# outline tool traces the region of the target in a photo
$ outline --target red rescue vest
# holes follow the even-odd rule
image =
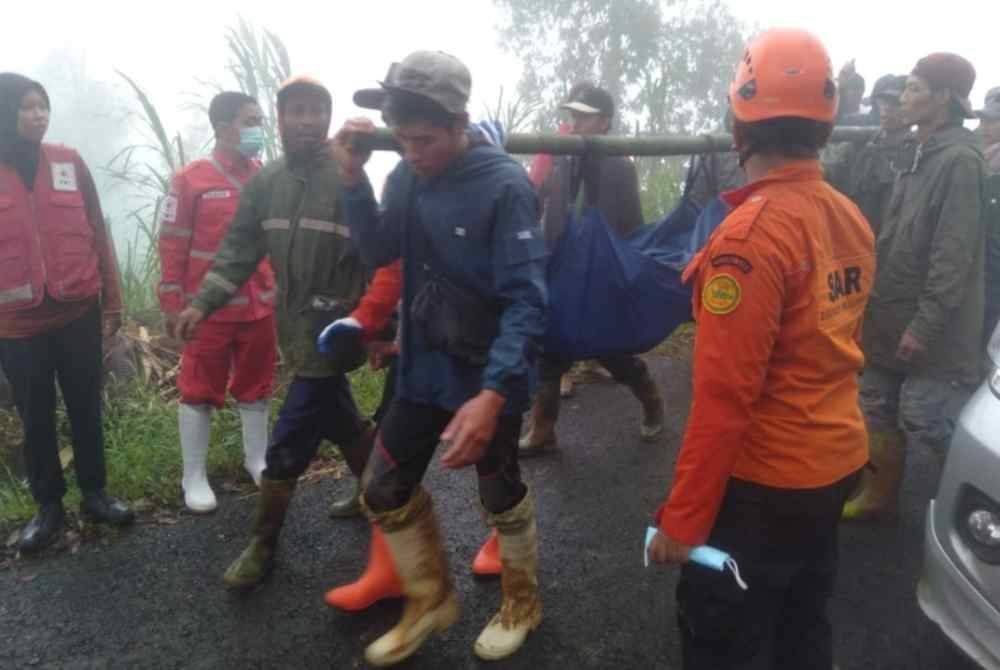
[[[74,150],[62,146],[43,144],[33,191],[29,191],[13,168],[0,163],[0,313],[8,313],[38,306],[43,300],[46,292],[57,301],[67,302],[78,301],[98,295],[102,287],[95,238],[95,230],[88,218],[86,205],[79,185],[81,160]]]

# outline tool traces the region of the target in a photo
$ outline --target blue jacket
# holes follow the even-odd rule
[[[540,229],[537,196],[523,168],[499,148],[476,142],[442,174],[432,179],[416,178],[410,166],[402,160],[387,178],[381,210],[367,181],[344,192],[344,215],[364,261],[371,267],[384,266],[402,257],[404,274],[403,291],[401,359],[398,394],[403,399],[454,411],[485,388],[495,390],[507,399],[504,414],[521,413],[527,408],[535,376],[534,370],[541,337],[545,330],[546,301],[545,268],[546,249]],[[452,281],[501,306],[499,334],[493,342],[485,368],[471,366],[443,352],[430,349],[419,326],[411,322],[410,307],[424,281],[424,265],[434,266]],[[412,226],[420,225],[437,258],[428,260],[426,247],[413,239]]]

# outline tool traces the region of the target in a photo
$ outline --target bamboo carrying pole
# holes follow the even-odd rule
[[[709,134],[693,136],[672,135],[636,137],[624,136],[589,136],[545,134],[512,134],[507,137],[505,149],[512,154],[564,154],[575,155],[590,154],[612,156],[678,156],[729,151],[732,145],[732,136],[727,134]],[[869,140],[877,132],[877,128],[839,127],[834,129],[831,142],[856,142]],[[388,129],[380,128],[376,132],[373,142],[373,149],[383,151],[399,151],[399,146]]]

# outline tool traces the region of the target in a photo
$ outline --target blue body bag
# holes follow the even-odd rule
[[[644,353],[662,342],[681,324],[691,320],[691,290],[680,282],[684,268],[726,216],[729,208],[720,198],[715,198],[702,210],[688,198],[689,179],[679,205],[662,221],[642,227],[627,239],[620,238],[607,226],[601,211],[591,206],[576,215],[569,213],[565,228],[550,257],[548,268],[549,309],[547,330],[543,340],[543,349],[574,360],[596,358],[607,355]]]

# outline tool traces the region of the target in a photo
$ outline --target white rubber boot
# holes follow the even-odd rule
[[[207,479],[206,462],[211,426],[211,408],[207,406],[180,404],[178,413],[180,438],[183,462],[183,473],[182,486],[184,493],[186,507],[191,511],[197,513],[207,513],[216,509],[217,501]]]
[[[255,482],[259,487],[262,474],[266,466],[266,452],[268,444],[268,427],[270,400],[266,399],[253,403],[240,403],[239,408],[241,419],[244,451],[245,457],[244,466]]]

